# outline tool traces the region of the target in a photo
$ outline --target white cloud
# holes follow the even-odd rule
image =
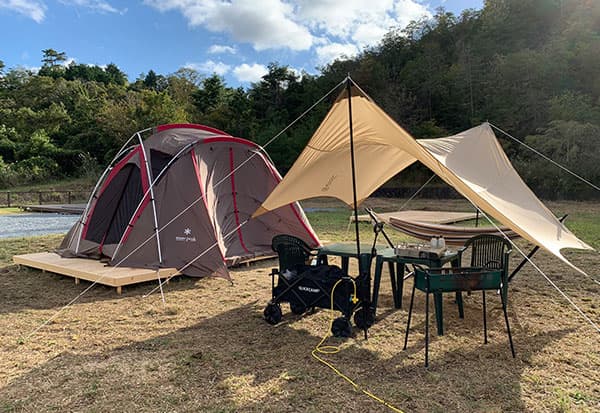
[[[202,63],[187,63],[184,67],[196,70],[199,72],[204,73],[211,74],[215,73],[220,76],[222,76],[229,72],[232,66],[226,64],[222,62],[217,62],[210,60]]]
[[[233,73],[237,80],[241,82],[257,82],[261,80],[262,76],[267,75],[268,71],[267,67],[261,64],[255,63],[251,65],[245,63],[238,66],[233,69]]]
[[[63,4],[69,6],[76,6],[90,9],[91,10],[102,13],[115,13],[124,14],[127,9],[119,10],[114,7],[106,1],[100,0],[58,0]]]
[[[348,43],[344,44],[338,43],[330,43],[329,45],[321,46],[316,48],[317,60],[319,64],[323,65],[329,63],[333,61],[337,58],[346,57],[352,57],[358,54],[359,50],[357,46],[353,44]]]
[[[410,21],[432,16],[425,0],[335,0],[239,0],[144,0],[145,4],[161,11],[176,11],[182,14],[191,26],[197,26],[213,32],[227,34],[232,41],[250,44],[258,51],[273,49],[289,49],[293,51],[311,51],[320,65],[326,63],[342,55],[353,56],[366,47],[376,45],[391,28],[404,28]],[[213,54],[222,53],[232,53],[231,46],[212,45],[208,52]]]
[[[312,36],[309,29],[295,20],[293,5],[279,0],[261,0],[259,4],[254,0],[145,0],[145,3],[161,11],[174,10],[180,11],[192,26],[201,26],[210,31],[220,33],[227,33],[236,41],[252,44],[256,51],[286,48],[297,51],[310,49],[312,42]]]
[[[432,13],[428,10],[427,6],[413,0],[400,0],[395,3],[394,10],[396,14],[396,20],[399,26],[404,27],[409,24],[413,20],[418,20],[424,16],[429,18],[433,17]]]
[[[26,16],[32,19],[38,23],[40,23],[44,20],[45,16],[46,7],[44,3],[40,1],[34,0],[0,0],[0,9],[7,9],[18,13]]]
[[[373,45],[378,43],[389,30],[389,28],[384,28],[377,24],[373,23],[367,23],[363,24],[357,25],[352,35],[352,39],[359,45],[363,47],[369,45]]]
[[[67,67],[72,63],[76,63],[76,59],[74,58],[68,58],[63,62],[61,64],[62,66]]]
[[[295,0],[297,4],[298,17],[314,31],[319,31],[330,37],[335,37],[354,43],[358,46],[362,47],[375,44],[392,27],[404,27],[412,20],[416,20],[423,16],[432,16],[427,7],[416,0],[345,0],[343,6],[336,0]]]
[[[216,44],[210,46],[207,52],[210,54],[225,54],[223,53],[236,54],[237,52],[237,48],[233,46],[221,45],[216,45]]]

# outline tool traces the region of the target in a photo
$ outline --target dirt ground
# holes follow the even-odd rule
[[[12,254],[42,251],[58,246],[61,236],[0,241],[0,409],[5,412],[95,411],[140,412],[384,412],[386,407],[362,394],[310,355],[328,329],[330,314],[325,309],[306,316],[294,316],[284,304],[284,321],[275,327],[264,322],[261,314],[270,297],[270,269],[277,266],[275,259],[231,270],[233,284],[221,279],[175,278],[165,287],[165,304],[158,293],[143,298],[157,283],[145,283],[125,288],[122,297],[109,287],[95,286],[43,327],[42,323],[85,290],[89,283],[74,284],[73,279],[11,265]],[[537,271],[527,264],[509,286],[509,316],[517,358],[511,357],[499,296],[488,294],[488,345],[483,343],[481,293],[465,296],[465,319],[460,319],[451,295],[444,297],[445,334],[437,337],[431,317],[430,368],[424,368],[424,294],[417,292],[408,349],[402,351],[412,279],[405,281],[403,309],[393,309],[389,279],[384,269],[376,324],[369,331],[368,341],[360,333],[349,339],[329,339],[328,343],[341,346],[341,352],[323,357],[364,388],[405,412],[600,412],[600,336]],[[544,252],[537,253],[535,262],[596,324],[600,324],[600,285]],[[599,233],[587,222],[600,222],[600,206],[588,203],[550,203],[553,212],[574,211],[572,225],[583,228],[580,237],[598,247]],[[600,281],[600,254],[596,252],[567,252],[568,259]],[[348,239],[346,227],[333,229],[322,212],[313,224],[321,238]],[[398,201],[378,200],[368,201],[381,210],[397,208]],[[445,210],[464,209],[464,203],[451,201],[442,206]],[[303,204],[312,207],[331,206],[325,201]],[[517,253],[512,256],[511,269],[521,260]],[[426,201],[418,201],[415,207],[433,206]],[[531,247],[521,241],[519,245],[526,250]]]

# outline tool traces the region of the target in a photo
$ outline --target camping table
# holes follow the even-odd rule
[[[356,247],[356,243],[335,243],[333,244],[325,245],[317,249],[317,254],[320,261],[326,263],[328,256],[336,256],[341,257],[342,270],[344,274],[348,275],[349,261],[350,258],[358,258],[358,255]],[[362,254],[371,252],[372,245],[368,244],[364,244],[360,243],[360,250]]]
[[[394,308],[401,308],[405,267],[406,264],[415,264],[429,267],[430,268],[440,268],[447,263],[451,263],[451,267],[460,267],[460,257],[458,252],[447,252],[443,257],[426,259],[422,258],[400,256],[396,255],[393,248],[386,248],[378,251],[375,270],[372,302],[375,309],[377,308],[378,297],[383,266],[384,261],[388,263],[394,303]],[[438,335],[443,335],[443,318],[442,297],[442,293],[434,293],[435,306]],[[460,317],[463,318],[462,309],[462,305],[459,305]],[[457,301],[463,300],[459,293],[457,293]],[[394,263],[397,265],[394,270]]]

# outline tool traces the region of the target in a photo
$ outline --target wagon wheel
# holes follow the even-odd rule
[[[276,325],[281,321],[282,317],[282,311],[280,305],[277,303],[269,303],[264,310],[263,314],[265,319],[269,324]]]
[[[331,329],[332,335],[335,337],[350,337],[352,334],[352,327],[350,321],[345,317],[338,317],[333,321]]]
[[[365,309],[361,308],[354,313],[354,322],[357,327],[362,330],[370,328],[375,322],[375,309],[369,307],[365,312]]]
[[[307,307],[300,303],[290,301],[290,309],[292,313],[297,315],[301,315],[305,313],[307,309]]]

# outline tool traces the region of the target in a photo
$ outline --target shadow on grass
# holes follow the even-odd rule
[[[97,351],[92,348],[79,348],[65,352],[20,376],[0,390],[0,405],[6,411],[195,411],[226,412],[241,411],[272,412],[383,411],[383,407],[360,393],[310,356],[310,352],[321,338],[297,327],[294,320],[273,327],[262,321],[262,304],[252,303],[215,315],[187,328],[139,342],[131,341],[119,347]],[[408,352],[396,351],[391,358],[383,358],[376,352],[364,348],[362,340],[348,342],[340,353],[326,357],[348,375],[378,395],[406,411],[521,411],[526,409],[521,399],[521,376],[532,356],[571,331],[561,330],[532,336],[517,336],[517,359],[512,359],[504,341],[444,353],[438,347],[431,359],[429,369],[423,368],[422,349],[415,345]],[[26,343],[20,350],[31,351]],[[389,338],[401,342],[400,337]]]
[[[23,266],[19,269],[16,265],[0,267],[0,314],[15,313],[25,310],[59,309],[82,293],[91,286],[91,282],[83,280],[77,286],[74,282],[74,278],[30,268]],[[78,299],[76,303],[86,303],[132,297],[140,297],[158,288],[158,280],[154,280],[145,282],[124,286],[122,296],[116,293],[115,288],[97,283],[86,292]],[[163,286],[165,293],[196,288],[202,278],[183,276],[176,276]],[[266,260],[251,264],[250,270],[265,272],[274,265],[275,260]],[[234,283],[243,282],[243,279],[237,280],[236,274],[238,267],[230,269]],[[222,284],[230,285],[229,281],[223,279]],[[249,270],[244,266],[239,268],[243,271]]]

